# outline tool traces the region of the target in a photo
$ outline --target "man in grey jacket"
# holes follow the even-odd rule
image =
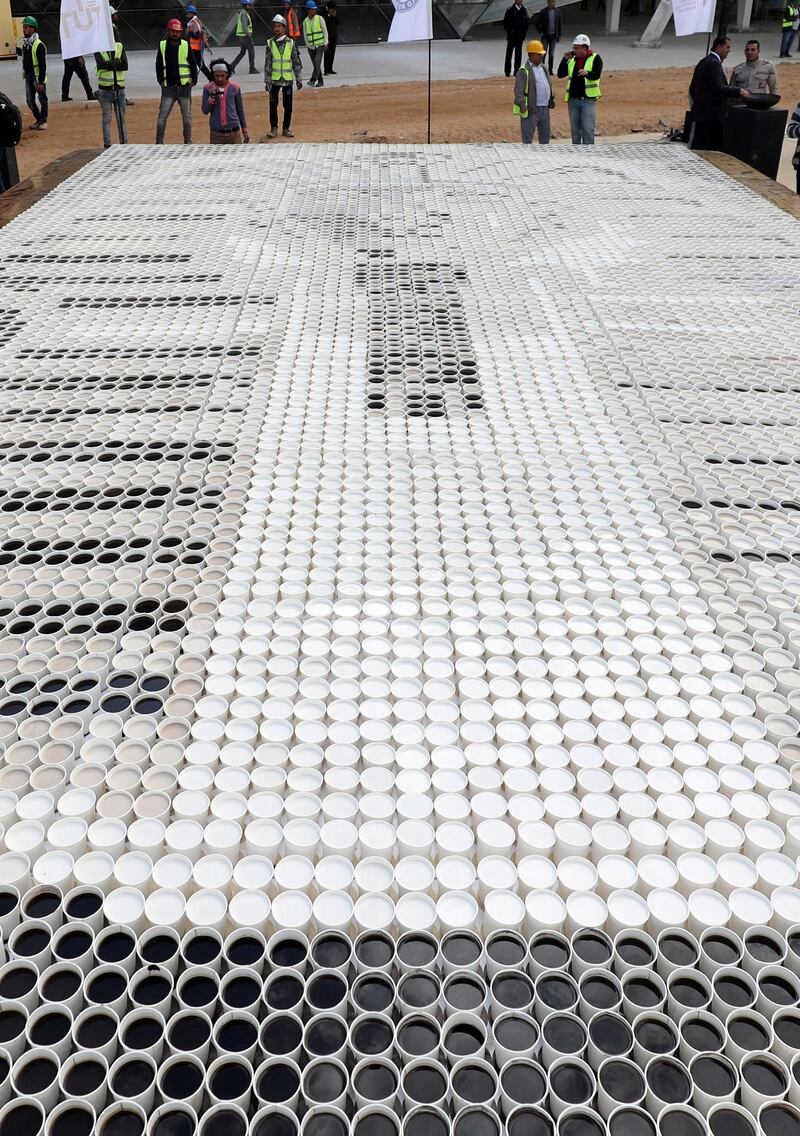
[[[554,103],[552,88],[544,61],[545,49],[541,41],[533,40],[527,46],[528,60],[518,72],[515,81],[514,114],[520,118],[521,138],[523,144],[531,144],[538,128],[540,146],[550,143],[550,110]]]

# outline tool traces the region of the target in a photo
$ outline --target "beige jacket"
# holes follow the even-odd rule
[[[777,93],[777,76],[775,66],[767,60],[759,59],[752,64],[746,61],[739,64],[732,71],[730,81],[731,85],[746,89],[751,93]]]

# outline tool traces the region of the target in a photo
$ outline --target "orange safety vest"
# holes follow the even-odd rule
[[[203,46],[202,25],[197,17],[194,15],[187,25],[186,32],[190,49],[194,52],[200,52]]]
[[[291,39],[296,39],[300,38],[300,28],[297,16],[293,8],[289,8],[287,14],[288,33]]]

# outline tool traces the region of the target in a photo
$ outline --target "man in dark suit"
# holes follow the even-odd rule
[[[508,78],[512,73],[512,53],[514,74],[520,69],[523,43],[527,34],[530,21],[522,0],[515,0],[506,11],[503,20],[503,24],[507,38],[507,47],[505,57],[505,74]]]
[[[534,20],[535,26],[548,53],[549,74],[552,76],[554,72],[554,55],[556,45],[561,38],[562,30],[561,14],[556,5],[556,0],[547,0],[547,6],[536,13]]]
[[[694,150],[721,150],[722,144],[725,100],[748,95],[745,89],[728,85],[722,65],[731,50],[730,38],[717,36],[713,42],[711,52],[696,65],[689,89],[689,97],[692,108],[692,128],[690,138],[690,148]]]

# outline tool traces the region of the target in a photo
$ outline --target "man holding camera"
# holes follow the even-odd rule
[[[211,64],[212,81],[203,87],[201,108],[202,113],[209,116],[210,128],[210,144],[222,145],[249,143],[249,138],[241,90],[238,84],[231,79],[231,66],[223,59],[215,59]]]

